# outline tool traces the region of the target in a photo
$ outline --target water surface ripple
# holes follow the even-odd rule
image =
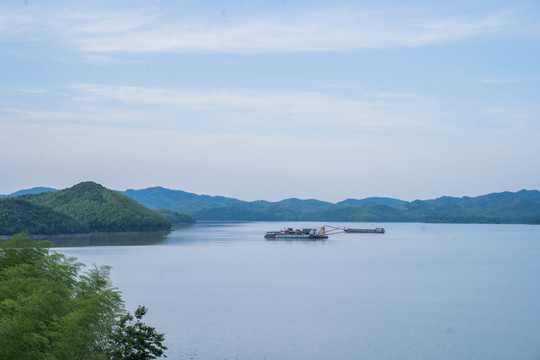
[[[108,242],[102,246],[62,247],[55,249],[88,264],[113,265],[112,277],[114,284],[122,290],[128,309],[133,311],[139,303],[148,306],[147,322],[165,333],[170,359],[238,359],[242,360],[265,359],[325,360],[332,359],[437,360],[476,359],[481,360],[540,359],[540,227],[520,225],[372,224],[335,223],[330,225],[372,228],[378,226],[386,227],[386,234],[350,234],[336,235],[325,241],[264,241],[264,232],[288,226],[303,228],[323,225],[318,223],[249,222],[245,223],[201,223],[177,229],[164,237],[137,238],[123,246]]]

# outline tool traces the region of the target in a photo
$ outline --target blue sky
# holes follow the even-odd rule
[[[313,198],[331,201],[372,196],[386,196],[409,200],[446,196],[472,196],[498,191],[540,188],[540,1],[160,1],[3,1],[0,5],[0,194],[35,186],[66,187],[90,179],[113,189],[142,188],[156,185],[203,194],[231,196],[246,200],[278,200],[290,197]]]

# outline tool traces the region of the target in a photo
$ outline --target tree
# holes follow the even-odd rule
[[[111,360],[140,360],[155,359],[162,356],[167,357],[164,352],[168,348],[163,345],[164,338],[164,334],[157,333],[154,327],[148,326],[141,321],[142,317],[147,313],[147,308],[143,306],[138,306],[134,313],[134,316],[129,313],[121,317],[111,337],[111,349],[109,355]]]
[[[117,289],[113,287],[110,281],[110,266],[95,266],[86,272],[81,273],[82,264],[77,262],[75,258],[70,258],[50,250],[45,243],[35,242],[30,235],[25,233],[14,236],[11,240],[0,242],[0,360],[21,359],[35,360],[72,359],[84,359],[101,360],[110,359],[117,346],[121,345],[124,352],[129,349],[128,342],[137,348],[136,353],[141,353],[147,347],[147,352],[155,357],[140,357],[136,359],[154,359],[163,354],[163,334],[156,334],[154,328],[148,327],[139,321],[146,311],[136,311],[138,332],[127,332],[123,343],[115,341],[117,330],[126,327],[130,315],[124,311],[124,304]],[[142,334],[147,334],[146,341],[142,343],[139,339]]]

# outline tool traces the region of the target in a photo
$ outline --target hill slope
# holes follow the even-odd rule
[[[538,223],[540,218],[540,201],[535,201],[539,192],[522,190],[516,193],[509,192],[485,195],[475,198],[456,198],[444,197],[433,200],[407,202],[399,200],[384,198],[370,198],[362,200],[348,199],[335,205],[317,208],[309,206],[309,200],[297,200],[305,202],[300,206],[296,205],[292,207],[285,201],[273,204],[261,210],[255,210],[237,206],[217,207],[206,208],[192,213],[198,220],[245,220],[320,221],[377,222],[425,222],[448,223]]]
[[[122,192],[143,205],[156,210],[173,222],[193,222],[193,218],[174,211],[181,211],[189,214],[200,220],[222,220],[315,221],[425,222],[482,223],[540,223],[540,190],[523,190],[516,192],[507,192],[493,193],[475,197],[452,197],[444,196],[436,199],[408,201],[382,197],[373,197],[362,199],[348,199],[336,204],[313,199],[305,200],[294,198],[287,199],[277,202],[259,200],[250,202],[222,196],[199,195],[178,190],[172,190],[161,187],[155,187],[139,190],[129,190]],[[99,205],[113,195],[100,195],[93,199],[88,195],[74,207],[66,206],[66,190],[61,191],[22,196],[22,198],[32,200],[35,204],[48,206],[85,224],[93,229],[110,228],[123,228],[112,223],[109,218],[120,217],[124,225],[134,215],[122,216],[122,208],[126,208],[127,204],[113,211]],[[72,188],[71,193],[97,188],[106,189],[94,183],[82,183]],[[91,222],[87,217],[97,216],[97,221]],[[101,218],[97,213],[105,214]]]
[[[169,209],[156,209],[155,211],[160,214],[164,216],[171,224],[171,225],[184,224],[192,224],[196,222],[196,220],[193,216],[173,210]]]
[[[23,195],[16,198],[1,199],[5,208],[0,212],[0,218],[4,220],[5,227],[0,230],[3,234],[24,231],[36,234],[91,232],[151,231],[170,230],[170,224],[165,217],[147,208],[126,196],[97,184],[93,182],[84,182],[67,189],[37,194]],[[20,226],[7,226],[12,224],[21,224],[26,226],[20,230]],[[17,231],[11,232],[16,227]]]
[[[10,235],[26,231],[30,233],[46,235],[61,233],[78,233],[87,232],[88,228],[83,224],[68,215],[56,211],[50,207],[39,205],[17,198],[5,198],[0,200],[0,235]]]
[[[496,193],[492,193],[475,197],[470,197],[466,196],[458,198],[459,197],[451,197],[445,196],[430,200],[420,201],[431,208],[449,205],[457,205],[472,209],[476,209],[485,208],[497,204],[499,201],[507,199],[520,199],[538,203],[540,203],[540,191],[536,190],[524,190],[526,189],[515,192],[510,192],[508,191]]]
[[[164,217],[136,202],[128,197],[93,182],[83,182],[70,188],[54,192],[50,192],[33,195],[25,195],[20,198],[39,205],[49,206],[58,211],[72,217],[88,227],[89,231],[108,231],[112,232],[127,231],[139,231],[170,230],[170,225]]]
[[[33,188],[20,190],[9,195],[0,195],[0,198],[7,197],[9,196],[12,197],[28,194],[38,194],[44,192],[55,191],[57,190],[52,188],[46,187],[35,187]]]
[[[173,190],[160,187],[152,187],[139,190],[128,189],[122,193],[151,209],[156,209],[163,208],[175,210],[191,214],[195,212],[206,208],[221,207],[242,207],[248,209],[262,209],[272,204],[266,201],[259,201],[249,202],[227,197],[219,196],[199,195],[179,190]]]

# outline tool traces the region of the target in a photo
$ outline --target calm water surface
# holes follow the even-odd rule
[[[122,290],[128,309],[132,312],[139,303],[150,308],[145,322],[166,333],[169,359],[311,359],[383,359],[447,360],[466,359],[496,360],[523,359],[540,360],[540,226],[495,225],[385,224],[386,234],[345,234],[332,236],[327,241],[264,241],[264,231],[286,227],[319,227],[322,223],[298,223],[252,222],[248,223],[202,223],[177,229],[168,235],[100,237],[83,240],[63,237],[58,250],[87,264],[112,265],[112,282]],[[382,224],[335,223],[341,226],[371,228]],[[69,247],[78,242],[98,246]]]

